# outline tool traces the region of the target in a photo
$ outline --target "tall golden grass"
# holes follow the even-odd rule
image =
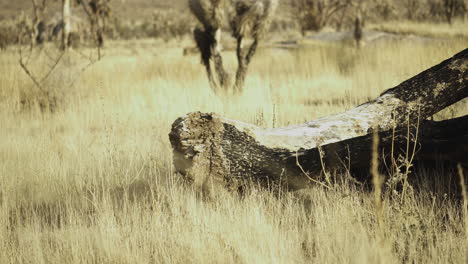
[[[181,184],[171,165],[172,154],[167,135],[173,120],[190,111],[216,112],[225,116],[268,127],[295,124],[348,109],[370,98],[465,48],[467,43],[463,40],[412,42],[406,41],[371,44],[360,50],[340,45],[327,45],[294,50],[262,49],[254,60],[243,96],[219,98],[211,92],[203,69],[197,56],[182,57],[181,44],[170,42],[163,47],[152,41],[115,42],[108,48],[106,57],[87,70],[69,93],[62,93],[67,102],[53,114],[42,113],[34,106],[25,110],[20,102],[23,97],[33,96],[34,87],[17,65],[17,55],[12,51],[0,54],[0,259],[0,263],[413,263],[467,263],[466,235],[460,202],[447,188],[419,181],[417,190],[409,192],[403,201],[392,199],[391,191],[381,201],[382,222],[377,219],[373,194],[362,187],[344,183],[337,184],[329,191],[319,186],[294,194],[275,195],[261,190],[254,190],[243,197],[228,193],[220,194],[215,201],[204,202],[188,187]],[[442,182],[456,174],[442,170],[419,169],[413,177],[436,173]],[[445,118],[467,113],[466,103],[462,103],[437,117]],[[59,69],[57,78],[66,88],[67,69]],[[227,65],[235,68],[235,54],[227,54]]]

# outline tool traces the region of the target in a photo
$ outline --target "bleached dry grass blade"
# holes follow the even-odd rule
[[[245,94],[238,97],[229,97],[229,103],[219,100],[210,90],[197,57],[181,57],[179,48],[168,45],[155,52],[152,47],[140,55],[129,55],[132,48],[109,43],[108,54],[77,82],[74,95],[65,108],[54,114],[41,114],[36,109],[21,110],[21,91],[32,83],[23,75],[13,52],[0,52],[0,216],[0,263],[315,263],[432,263],[464,263],[466,252],[466,238],[458,202],[442,192],[427,193],[425,186],[412,203],[401,203],[383,197],[382,210],[385,218],[380,227],[390,248],[381,248],[375,235],[377,228],[373,195],[361,187],[342,185],[329,189],[319,187],[309,190],[308,199],[301,199],[289,194],[278,196],[267,192],[255,190],[242,196],[222,194],[217,201],[203,202],[173,174],[171,149],[167,136],[171,123],[178,117],[192,111],[215,112],[227,117],[263,126],[285,126],[342,111],[381,93],[369,87],[390,87],[466,47],[466,42],[419,44],[401,42],[366,48],[363,53],[351,53],[341,47],[323,47],[296,51],[260,50],[258,58],[251,64],[252,78],[247,80]],[[460,104],[453,109],[456,116],[467,111],[466,104]],[[226,66],[236,65],[234,54],[227,57]],[[440,179],[448,175],[440,170]]]

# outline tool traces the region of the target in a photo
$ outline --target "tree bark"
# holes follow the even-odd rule
[[[63,0],[62,5],[63,3],[62,10],[63,25],[62,34],[62,48],[66,51],[69,47],[69,37],[71,30],[71,13],[70,0]]]
[[[246,77],[247,77],[247,72],[252,58],[256,52],[259,42],[259,38],[254,38],[252,43],[246,51],[244,45],[244,37],[237,37],[237,47],[236,51],[238,66],[236,73],[236,78],[234,88],[235,92],[238,94],[242,93]]]
[[[215,70],[216,71],[218,80],[219,86],[222,90],[226,90],[228,85],[229,80],[229,75],[224,68],[223,61],[221,53],[222,48],[221,47],[221,28],[214,30],[213,35],[213,40],[211,48],[212,59],[213,59]]]
[[[415,158],[433,160],[440,156],[444,159],[466,162],[468,117],[440,122],[424,121],[434,114],[468,96],[468,48],[447,60],[382,93],[379,97],[346,112],[322,118],[299,125],[274,129],[263,129],[253,125],[221,117],[214,114],[191,113],[176,120],[169,135],[174,152],[174,164],[176,169],[196,186],[204,191],[209,192],[218,187],[237,188],[246,180],[270,184],[277,183],[294,190],[306,187],[311,182],[309,175],[325,170],[339,169],[345,167],[349,170],[358,169],[368,170],[371,152],[372,134],[377,131],[381,139],[381,151],[388,154],[390,149],[395,149],[394,155],[406,150],[407,142],[416,140],[417,134],[419,145],[415,149],[419,151]]]

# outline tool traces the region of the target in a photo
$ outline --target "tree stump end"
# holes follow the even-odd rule
[[[210,193],[214,188],[220,187],[225,185],[225,176],[229,174],[222,151],[220,148],[220,142],[224,128],[220,118],[216,114],[210,113],[192,112],[180,118],[173,122],[169,138],[173,148],[173,157],[174,165],[178,172],[188,181],[193,184],[195,188],[199,189],[206,193]]]

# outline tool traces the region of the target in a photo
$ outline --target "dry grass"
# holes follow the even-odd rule
[[[443,38],[462,38],[466,40],[468,39],[468,31],[465,29],[468,25],[468,21],[466,20],[459,19],[454,21],[452,25],[445,23],[418,22],[410,21],[402,21],[398,22],[392,21],[376,23],[375,25],[370,25],[370,28],[383,31],[396,33],[401,34],[411,34],[420,35],[428,37]]]
[[[220,194],[216,201],[202,202],[190,189],[181,185],[171,166],[171,150],[167,135],[172,121],[190,111],[213,111],[229,117],[266,126],[284,126],[346,110],[465,48],[467,43],[460,40],[417,44],[402,42],[380,44],[357,51],[348,47],[327,46],[294,51],[278,50],[260,50],[252,65],[251,75],[247,78],[245,95],[221,100],[211,92],[198,56],[182,57],[181,47],[154,47],[154,42],[116,43],[107,50],[107,56],[85,73],[62,109],[54,114],[42,114],[37,110],[20,111],[21,91],[31,88],[29,80],[21,73],[14,53],[1,53],[0,80],[0,263],[331,263],[467,263],[466,235],[459,201],[439,185],[420,184],[421,191],[410,192],[402,202],[387,194],[382,201],[383,222],[378,229],[372,193],[344,183],[329,191],[317,187],[297,195],[287,194],[279,196],[256,190],[242,198],[229,194]],[[451,112],[445,112],[440,118],[466,114],[467,106],[462,103]],[[421,170],[418,174],[439,173],[442,180],[451,172]],[[235,67],[235,54],[228,54],[228,66]],[[135,45],[151,47],[139,51]]]

